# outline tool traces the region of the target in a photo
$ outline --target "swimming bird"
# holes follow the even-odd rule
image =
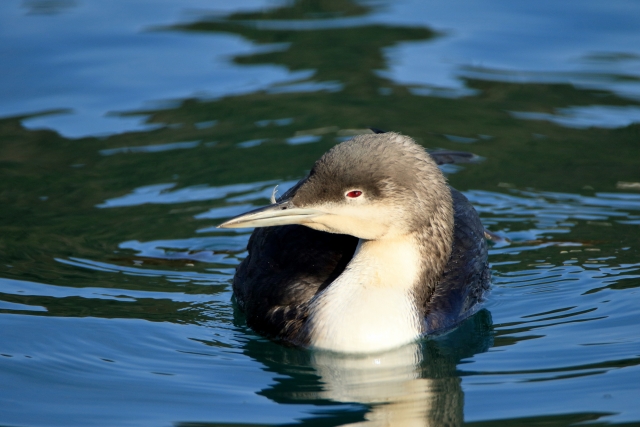
[[[256,227],[248,243],[248,255],[238,267],[233,282],[234,297],[246,316],[248,325],[261,334],[283,343],[349,353],[364,353],[388,350],[416,340],[422,336],[447,330],[475,312],[490,284],[485,231],[476,212],[465,196],[448,185],[434,158],[412,139],[397,133],[362,134],[334,146],[315,163],[309,174],[271,204],[235,217],[221,224],[220,228]],[[447,163],[457,153],[445,153],[440,159]]]

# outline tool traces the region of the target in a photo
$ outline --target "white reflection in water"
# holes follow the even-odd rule
[[[454,426],[463,425],[464,395],[457,369],[461,359],[470,364],[470,358],[477,354],[486,352],[493,344],[492,324],[491,315],[487,310],[482,310],[445,335],[421,340],[389,351],[372,354],[344,354],[315,350],[293,350],[274,345],[266,346],[262,343],[249,340],[244,349],[246,354],[267,366],[269,371],[277,373],[276,381],[258,393],[278,402],[296,402],[305,403],[311,401],[355,403],[365,406],[364,421],[352,425],[381,426]]]
[[[365,415],[366,421],[349,425],[384,426],[427,426],[460,425],[463,419],[463,395],[459,379],[455,377],[433,378],[421,378],[420,366],[424,356],[422,347],[417,344],[411,344],[383,354],[356,356],[339,355],[334,353],[320,352],[312,354],[312,362],[323,385],[323,391],[319,392],[317,397],[340,402],[356,402],[372,406],[371,410]]]

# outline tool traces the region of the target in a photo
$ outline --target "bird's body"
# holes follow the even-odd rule
[[[422,335],[444,330],[451,327],[474,312],[490,282],[484,229],[474,209],[462,194],[449,187],[433,159],[408,137],[392,133],[379,135],[362,135],[335,147],[319,160],[310,174],[270,206],[230,220],[223,227],[257,226],[249,241],[247,258],[238,267],[233,284],[234,297],[246,314],[248,324],[257,331],[272,338],[292,344],[345,352],[370,352],[388,349],[413,341]]]

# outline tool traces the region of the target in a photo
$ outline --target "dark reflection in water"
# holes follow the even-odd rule
[[[51,130],[31,128],[42,108],[0,120],[0,383],[0,425],[292,425],[390,424],[508,426],[634,423],[640,419],[636,401],[640,356],[637,330],[640,280],[638,165],[637,75],[628,70],[637,58],[633,52],[594,52],[577,62],[592,64],[574,73],[529,63],[529,72],[515,72],[479,64],[456,71],[456,89],[434,84],[403,84],[394,74],[399,50],[435,46],[453,37],[424,24],[438,21],[418,3],[410,3],[424,18],[421,25],[407,24],[393,14],[394,4],[334,0],[290,2],[226,15],[194,12],[178,23],[156,20],[136,37],[135,57],[160,53],[168,67],[177,42],[229,38],[252,46],[215,61],[215,67],[243,70],[278,70],[288,77],[278,83],[219,90],[215,96],[196,96],[111,114],[112,120],[143,120],[145,130],[73,139]],[[496,279],[486,308],[450,334],[382,355],[356,358],[282,347],[256,336],[233,310],[229,282],[246,246],[248,233],[216,230],[215,224],[266,201],[277,183],[283,190],[301,177],[327,148],[371,126],[415,136],[424,147],[471,151],[484,158],[481,163],[446,168],[451,185],[463,191],[477,208],[485,225],[512,242],[492,247],[490,258]],[[24,1],[17,8],[41,25],[87,11],[83,2]],[[103,58],[111,58],[105,46],[126,50],[110,32],[100,42],[85,36],[88,30],[68,28],[81,45]],[[611,9],[612,18],[574,10],[595,28],[613,20],[625,32],[633,15]],[[516,17],[555,16],[553,6],[527,5]],[[518,52],[533,52],[541,38],[518,45]],[[90,87],[97,97],[109,95],[97,79]],[[545,38],[547,27],[534,19],[535,34]],[[214,42],[197,55],[220,55]],[[28,75],[35,92],[45,78]],[[134,92],[125,105],[143,105]],[[81,108],[75,105],[54,105],[58,110]],[[417,80],[431,81],[426,71]]]

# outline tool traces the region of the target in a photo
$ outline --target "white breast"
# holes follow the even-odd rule
[[[323,292],[316,297],[311,305],[310,316],[308,325],[311,346],[334,351],[352,353],[375,352],[397,347],[415,340],[420,336],[420,320],[412,290],[418,279],[419,255],[412,242],[406,241],[383,242],[361,241],[352,260],[343,273]]]

